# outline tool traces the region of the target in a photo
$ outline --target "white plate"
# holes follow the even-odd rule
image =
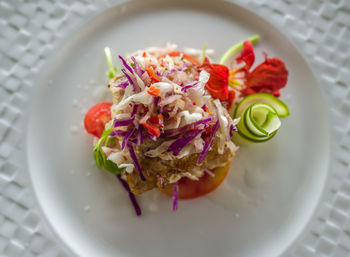
[[[193,257],[232,256],[277,256],[283,253],[299,235],[309,220],[320,198],[327,172],[329,157],[329,134],[325,106],[318,86],[309,68],[298,52],[279,31],[249,11],[230,3],[194,3],[187,1],[166,2],[154,1],[146,3],[139,1],[120,5],[101,13],[68,38],[49,64],[33,102],[27,138],[27,148],[31,179],[39,202],[48,222],[57,235],[74,254],[85,257],[106,256],[189,256]],[[96,96],[96,89],[100,94],[107,87],[106,69],[103,48],[109,45],[115,55],[150,46],[164,46],[167,41],[177,43],[181,48],[188,47],[201,48],[206,41],[215,50],[217,61],[225,50],[234,43],[245,39],[254,34],[260,34],[262,39],[256,48],[257,62],[262,60],[262,50],[285,61],[290,73],[288,85],[281,91],[291,110],[291,116],[284,120],[281,129],[274,139],[264,144],[242,147],[234,160],[231,171],[223,186],[209,196],[194,200],[180,201],[178,213],[171,213],[171,200],[156,191],[138,196],[144,215],[136,218],[125,193],[115,178],[95,167],[92,152],[92,138],[83,131],[82,120],[87,109],[103,98]]]

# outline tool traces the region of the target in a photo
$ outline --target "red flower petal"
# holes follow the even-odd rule
[[[210,75],[209,81],[207,82],[206,87],[212,96],[212,97],[217,98],[223,101],[227,101],[229,98],[228,86],[228,82],[229,70],[227,66],[218,64],[210,64],[209,60],[206,58],[202,65],[199,69],[207,71]]]
[[[254,51],[252,44],[249,40],[245,40],[247,41],[244,41],[243,46],[244,47],[240,55],[240,56],[237,57],[236,60],[238,64],[244,62],[245,62],[245,66],[241,69],[247,72],[248,72],[255,60],[255,56]]]
[[[257,66],[253,71],[246,74],[246,88],[241,92],[243,95],[247,95],[260,92],[269,93],[279,97],[279,90],[285,86],[287,82],[288,78],[288,72],[283,61],[278,58],[268,58],[266,57],[265,61]]]
[[[252,89],[248,87],[246,87],[241,90],[240,91],[240,92],[242,96],[246,96],[251,94],[258,93]]]
[[[231,108],[233,100],[235,99],[236,94],[234,90],[233,89],[229,89],[229,90],[228,94],[229,92],[228,103],[229,103],[227,107],[227,111],[228,110]]]

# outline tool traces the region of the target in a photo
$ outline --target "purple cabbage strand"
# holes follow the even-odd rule
[[[134,67],[133,67],[136,73],[139,77],[141,77],[145,71],[140,68],[140,66],[134,57],[133,55],[131,58],[134,63]]]
[[[130,67],[122,56],[119,56],[119,57],[121,60],[126,69],[128,69],[130,72],[131,73],[133,74],[133,71],[131,67]]]
[[[126,181],[121,178],[121,175],[116,175],[118,179],[124,188],[128,193],[129,198],[134,208],[136,215],[139,216],[142,214],[142,211],[135,197],[135,196],[131,191],[129,186]]]
[[[211,146],[215,136],[217,130],[219,126],[219,121],[218,121],[213,125],[210,140],[205,141],[203,148],[203,150],[198,159],[197,164],[199,165],[205,158]]]
[[[176,182],[175,181],[172,195],[173,207],[173,212],[176,212],[178,208],[178,182]]]
[[[193,140],[200,134],[205,130],[201,129],[203,130],[193,129],[195,130],[190,130],[186,132],[180,136],[169,146],[168,151],[172,151],[174,155],[178,155],[181,150]]]
[[[129,143],[128,142],[127,147],[128,149],[131,157],[134,163],[135,167],[135,168],[137,171],[142,181],[145,181],[146,180],[142,172],[140,165],[138,161],[132,145]]]

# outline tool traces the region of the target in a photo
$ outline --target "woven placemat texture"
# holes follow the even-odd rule
[[[28,105],[31,90],[35,85],[35,78],[47,61],[47,55],[54,50],[60,40],[86,21],[88,17],[118,3],[118,1],[67,0],[63,1],[46,0],[28,1],[0,1],[0,156],[0,256],[13,257],[29,257],[34,256],[57,257],[70,256],[63,246],[55,240],[42,220],[42,215],[39,210],[31,187],[25,162],[17,162],[21,158],[25,161],[24,142],[26,118],[23,111]],[[341,257],[350,256],[350,84],[350,0],[344,0],[286,0],[282,1],[266,0],[233,1],[252,10],[279,28],[298,48],[308,61],[317,77],[331,109],[332,127],[332,153],[330,174],[323,198],[313,219],[299,238],[284,255],[299,257],[324,256]]]

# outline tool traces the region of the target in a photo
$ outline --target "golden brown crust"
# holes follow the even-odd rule
[[[138,157],[143,174],[147,181],[142,181],[136,171],[135,171],[130,174],[126,174],[128,183],[131,189],[134,194],[141,194],[156,187],[162,187],[168,183],[172,183],[182,177],[194,174],[195,177],[198,177],[198,170],[202,171],[208,167],[209,162],[211,166],[222,166],[231,161],[234,155],[234,153],[226,146],[224,152],[221,156],[217,151],[217,138],[215,138],[212,148],[208,153],[204,161],[199,165],[197,165],[197,161],[200,154],[198,153],[189,155],[181,159],[167,160],[163,160],[158,157],[152,158],[148,157],[143,154],[141,156],[142,151],[139,152]]]

